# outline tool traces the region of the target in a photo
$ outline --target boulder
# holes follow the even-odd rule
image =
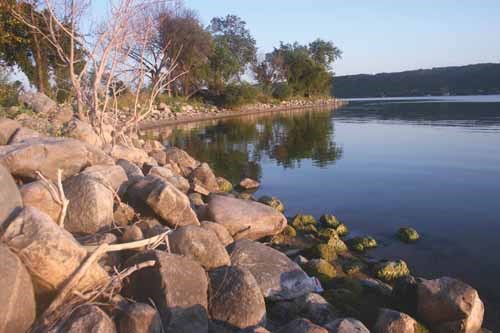
[[[305,271],[310,275],[316,277],[321,283],[325,284],[337,276],[337,272],[334,266],[333,266],[327,261],[323,259],[313,259],[308,261],[304,266]]]
[[[19,101],[26,105],[26,106],[30,108],[36,113],[47,115],[57,111],[57,103],[50,98],[46,95],[40,92],[25,92],[19,96]]]
[[[161,166],[165,165],[167,163],[166,160],[167,156],[165,151],[162,149],[160,150],[153,150],[148,153],[150,157],[151,157]]]
[[[69,201],[64,227],[72,233],[87,234],[92,234],[110,228],[113,222],[113,213],[114,195],[112,190],[102,181],[88,173],[82,173],[67,179],[63,182],[64,193]]]
[[[396,261],[386,261],[376,264],[374,268],[374,273],[377,278],[383,281],[388,282],[407,276],[411,273],[406,263],[402,260],[398,260]]]
[[[166,163],[171,164],[180,171],[181,175],[188,178],[192,171],[198,167],[200,163],[193,158],[187,153],[179,148],[172,147],[165,150],[166,154]]]
[[[23,202],[20,193],[14,180],[7,169],[0,164],[0,185],[2,189],[0,192],[0,227],[5,227],[17,214],[21,209]]]
[[[21,124],[17,121],[6,118],[0,118],[0,145],[4,145],[8,144],[9,141],[13,134],[20,128],[21,128]]]
[[[340,318],[324,325],[325,329],[326,327],[330,333],[370,333],[370,332],[363,323],[356,319],[352,318]]]
[[[281,300],[292,299],[311,292],[315,290],[315,284],[299,266],[284,254],[272,248],[260,243],[249,240],[243,239],[235,242],[228,247],[232,265],[247,268],[253,274],[257,281],[264,297],[274,300]]]
[[[125,333],[164,333],[162,327],[160,315],[156,309],[149,305],[144,303],[130,303],[124,310],[119,320],[119,331]]]
[[[59,202],[59,193],[56,185],[51,182],[49,184],[43,181],[35,181],[24,185],[19,189],[25,206],[31,206],[36,208],[50,216],[53,221],[58,221],[62,210],[62,206]]]
[[[86,333],[90,332],[101,333],[115,333],[117,332],[115,324],[108,315],[97,306],[88,304],[80,306],[75,309],[64,323],[58,333]]]
[[[128,205],[122,202],[118,203],[115,202],[114,212],[113,213],[113,217],[114,223],[118,225],[119,226],[126,226],[131,222],[133,221],[136,215],[134,209]]]
[[[416,242],[420,237],[417,231],[414,229],[410,227],[403,227],[398,230],[397,235],[400,240],[406,243],[409,243]]]
[[[226,179],[222,177],[217,177],[216,180],[220,192],[226,192],[228,193],[232,191],[233,190],[233,186],[231,182]]]
[[[230,265],[230,259],[226,250],[213,231],[193,225],[189,225],[178,228],[168,236],[170,250],[174,253],[180,254],[197,261],[207,270]]]
[[[215,175],[210,167],[207,163],[203,163],[193,171],[190,177],[191,180],[194,184],[198,184],[202,186],[210,192],[219,192],[219,187]]]
[[[200,206],[205,205],[205,203],[201,194],[197,193],[191,193],[188,195],[191,205],[197,207],[195,206]]]
[[[296,230],[297,231],[304,233],[313,233],[313,234],[317,232],[317,222],[313,215],[299,214],[298,214],[293,217],[291,224]]]
[[[121,242],[124,243],[132,242],[137,241],[144,239],[144,235],[142,229],[136,225],[132,225],[124,228],[123,233],[121,238]],[[139,250],[141,249],[136,249]]]
[[[389,309],[382,308],[379,312],[375,325],[372,331],[375,333],[417,333],[426,332],[413,318],[408,315],[404,313]]]
[[[211,194],[209,198],[208,205],[208,213],[209,219],[224,226],[235,240],[245,238],[255,240],[267,236],[273,236],[281,233],[287,224],[286,218],[280,213],[268,206],[255,202],[234,198],[227,196]]]
[[[160,314],[164,329],[168,332],[188,333],[193,332],[208,332],[208,282],[206,274],[202,266],[195,261],[180,255],[151,250],[137,254],[127,261],[126,266],[131,266],[149,260],[154,260],[158,263],[153,267],[142,269],[132,274],[125,292],[136,300],[142,302],[148,302],[151,298],[156,305]]]
[[[484,313],[484,305],[475,289],[459,280],[448,277],[431,280],[425,280],[419,283],[417,287],[417,314],[420,319],[431,328],[433,332],[458,332],[469,333],[478,332],[482,325]]]
[[[91,177],[105,185],[116,193],[121,194],[125,191],[126,185],[128,178],[126,173],[124,169],[117,165],[95,165],[89,167],[85,169],[82,173]]]
[[[99,164],[113,164],[113,161],[102,151],[75,139],[63,138],[41,138],[27,140],[20,143],[0,147],[0,164],[4,165],[13,175],[21,177],[33,178],[37,177],[36,171],[41,172],[44,176],[53,181],[57,181],[57,169],[63,169],[63,179],[71,176],[79,172],[87,166]]]
[[[241,180],[239,184],[239,187],[245,190],[254,190],[260,187],[260,183],[258,181],[248,178],[244,178],[246,179]]]
[[[363,252],[369,249],[376,248],[378,244],[377,243],[377,242],[373,237],[369,236],[359,236],[350,239],[346,242],[349,248],[354,251]]]
[[[320,218],[320,222],[323,226],[324,227],[328,228],[332,228],[336,229],[340,224],[340,222],[334,215],[330,214],[323,214]]]
[[[291,321],[291,322],[275,331],[275,333],[328,333],[328,330],[322,327],[315,324],[309,320],[301,318]]]
[[[277,210],[278,212],[283,213],[285,209],[285,207],[284,205],[278,198],[269,196],[263,196],[258,199],[259,202],[267,205]]]
[[[101,147],[103,143],[101,138],[94,130],[91,125],[86,122],[77,119],[73,119],[66,125],[63,132],[64,136],[73,138],[87,143],[94,146]]]
[[[145,176],[144,175],[141,169],[136,165],[128,161],[123,159],[120,159],[116,161],[116,165],[120,166],[125,172],[130,183],[132,183],[143,178]]]
[[[192,209],[188,197],[171,184],[156,176],[149,175],[134,183],[127,191],[127,197],[131,205],[135,208],[141,210],[147,210],[148,208],[159,216],[171,227],[176,227],[193,224],[199,225],[199,221],[195,213]]]
[[[36,306],[33,287],[29,273],[15,254],[11,252],[6,245],[0,243],[0,280],[0,333],[19,332],[26,332],[36,318]]]
[[[211,319],[221,325],[232,328],[243,329],[253,326],[264,324],[266,317],[266,309],[265,302],[257,282],[250,271],[241,267],[222,267],[209,272],[209,310]]]
[[[227,229],[222,225],[220,224],[208,221],[202,221],[201,223],[201,227],[205,229],[213,231],[223,246],[226,246],[230,244],[234,241]]]
[[[108,145],[105,149],[113,159],[118,160],[123,159],[131,162],[141,167],[144,163],[150,163],[152,159],[148,155],[144,150],[138,148],[127,146],[120,145],[116,144],[117,145],[110,146]]]
[[[79,245],[70,233],[61,228],[47,215],[32,207],[25,207],[6,229],[3,235],[3,241],[16,252],[32,277],[36,294],[42,297],[53,295],[80,266],[87,256],[87,251]],[[89,268],[86,274],[76,287],[76,290],[81,290],[107,278],[107,273],[96,263]]]
[[[293,300],[301,316],[310,320],[316,324],[323,325],[332,321],[339,317],[333,306],[324,299],[321,295],[314,293],[308,293],[297,298]]]
[[[14,134],[10,137],[8,144],[14,144],[22,142],[29,139],[34,139],[42,137],[42,135],[38,132],[29,128],[21,127],[16,130]]]
[[[162,178],[168,182],[173,185],[182,192],[185,193],[189,192],[190,186],[189,181],[185,178],[181,176],[176,174],[169,169],[165,167],[155,166],[150,169],[148,174]]]

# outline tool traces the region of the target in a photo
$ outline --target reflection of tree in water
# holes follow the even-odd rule
[[[263,158],[274,160],[285,168],[292,168],[299,167],[302,159],[311,159],[316,166],[322,167],[334,162],[342,156],[342,148],[338,147],[333,140],[334,129],[330,117],[330,112],[312,112],[294,113],[286,115],[279,114],[269,117],[249,117],[220,121],[214,125],[187,131],[180,129],[175,129],[169,139],[173,145],[181,147],[200,160],[209,162],[216,173],[222,175],[235,182],[246,176],[257,179],[261,179],[261,168],[260,163]]]

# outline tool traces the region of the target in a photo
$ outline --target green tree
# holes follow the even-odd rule
[[[341,58],[343,52],[339,48],[335,46],[333,42],[329,41],[325,41],[319,38],[309,44],[309,52],[313,60],[318,64],[322,65],[326,68],[330,67],[332,63]]]

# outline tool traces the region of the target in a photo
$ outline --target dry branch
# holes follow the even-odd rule
[[[144,247],[155,248],[167,239],[166,236],[172,232],[172,230],[168,230],[161,234],[145,239],[137,241],[127,243],[108,245],[105,251],[108,252],[115,252],[120,251],[140,248]],[[100,246],[83,246],[89,252],[95,251]]]

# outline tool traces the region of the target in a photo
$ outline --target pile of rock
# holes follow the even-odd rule
[[[0,234],[0,333],[32,331],[130,333],[166,332],[366,332],[370,328],[375,332],[422,332],[424,325],[436,332],[475,332],[481,328],[484,308],[474,288],[454,279],[421,280],[412,278],[406,265],[401,262],[367,262],[349,251],[343,239],[349,230],[332,215],[325,215],[318,222],[310,215],[299,215],[289,221],[283,214],[285,207],[277,198],[266,196],[257,201],[250,195],[242,200],[229,181],[215,175],[208,164],[196,160],[183,150],[165,147],[158,141],[133,139],[134,145],[117,144],[113,146],[105,145],[87,124],[75,122],[65,127],[67,137],[32,136],[14,121],[2,119],[0,123]],[[239,184],[241,189],[256,189],[258,182],[247,179]],[[367,246],[373,243],[370,238],[358,241]],[[21,130],[28,134],[13,139]]]

